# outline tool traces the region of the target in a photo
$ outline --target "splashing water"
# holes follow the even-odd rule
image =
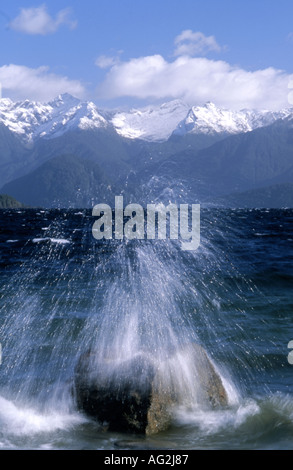
[[[174,417],[181,422],[201,423],[201,429],[214,429],[215,411],[205,409],[197,383],[198,370],[188,346],[195,343],[204,347],[213,366],[221,378],[228,396],[229,411],[221,410],[223,422],[238,414],[241,424],[250,414],[259,414],[259,408],[255,403],[241,409],[241,397],[249,387],[254,374],[261,374],[266,367],[251,344],[251,335],[244,325],[255,314],[247,301],[247,295],[261,295],[256,285],[241,274],[241,266],[235,267],[220,221],[208,214],[200,248],[197,252],[183,252],[176,241],[127,241],[95,242],[91,236],[91,218],[87,214],[51,213],[40,214],[37,221],[36,213],[19,214],[19,221],[25,222],[25,239],[19,248],[17,243],[8,243],[16,258],[11,263],[11,270],[2,283],[0,336],[3,347],[3,363],[1,367],[0,419],[7,426],[17,414],[19,426],[29,433],[34,426],[38,431],[47,429],[45,423],[49,415],[53,429],[66,428],[84,421],[76,411],[71,391],[74,370],[81,355],[91,350],[95,364],[108,363],[117,365],[140,355],[151,359],[166,381],[175,383],[182,400]],[[237,228],[231,223],[232,237],[237,238]],[[217,242],[211,242],[209,236],[212,230]],[[45,233],[39,233],[40,219]],[[1,408],[8,411],[1,416]],[[81,218],[84,226],[77,225]]]

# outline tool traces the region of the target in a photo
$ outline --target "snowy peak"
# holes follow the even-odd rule
[[[133,109],[128,112],[116,112],[110,121],[119,135],[131,139],[141,139],[147,141],[166,141],[171,135],[202,134],[209,135],[224,134],[229,135],[248,132],[260,127],[269,125],[279,119],[284,119],[293,114],[293,109],[287,109],[275,112],[266,110],[261,111],[253,110],[244,110],[238,111],[219,108],[214,103],[209,102],[202,106],[195,106],[191,108],[185,103],[179,100],[175,100],[158,106],[150,106],[140,109]]]
[[[27,100],[14,103],[9,99],[0,99],[0,121],[12,131],[20,136],[26,141],[32,141],[39,137],[48,138],[59,136],[71,129],[77,128],[84,129],[105,127],[109,124],[99,113],[97,107],[92,102],[82,102],[69,94],[59,95],[54,101],[44,104]]]
[[[180,100],[175,100],[159,105],[152,105],[124,112],[120,111],[99,111],[95,103],[82,101],[66,93],[45,104],[27,100],[14,102],[9,99],[0,99],[0,124],[4,124],[11,131],[25,142],[32,142],[40,138],[48,139],[60,136],[70,130],[78,129],[82,130],[106,128],[113,129],[121,136],[128,139],[139,139],[149,142],[165,142],[172,134],[182,136],[189,134],[203,134],[210,135],[223,134],[227,135],[248,132],[260,127],[269,125],[279,119],[293,118],[293,109],[287,109],[279,111],[269,111],[245,110],[237,111],[218,108],[215,104],[209,102],[202,106],[189,106]]]
[[[63,93],[65,94],[58,95],[55,99],[48,103],[52,106],[52,108],[64,107],[65,106],[70,107],[77,106],[80,102],[80,100],[67,93]]]
[[[111,122],[118,134],[126,138],[133,139],[141,139],[147,141],[164,141],[168,139],[180,121],[184,119],[189,109],[188,105],[179,100],[175,100],[158,106],[149,106],[139,109],[133,109],[128,112],[119,112],[115,114],[111,120]]]
[[[276,120],[285,118],[292,114],[293,110],[287,109],[276,112],[265,110],[261,111],[251,110],[246,110],[236,111],[218,108],[215,104],[209,102],[203,106],[192,107],[189,111],[185,119],[181,121],[173,133],[179,135],[184,135],[188,133],[199,134],[217,134],[221,133],[228,134],[234,134],[248,132],[260,127],[266,126],[271,124]]]

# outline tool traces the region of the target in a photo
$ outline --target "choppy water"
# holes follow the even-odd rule
[[[25,210],[0,212],[0,288],[0,341],[2,345],[2,363],[0,367],[0,449],[100,449],[131,448],[134,437],[104,431],[102,426],[78,412],[71,394],[73,370],[80,355],[93,345],[103,356],[129,358],[139,350],[161,357],[189,342],[196,341],[205,347],[221,375],[229,395],[229,407],[218,410],[207,410],[193,399],[187,373],[175,369],[184,390],[192,398],[176,410],[171,428],[155,436],[136,441],[137,448],[180,449],[293,449],[293,366],[288,363],[288,342],[293,339],[293,210],[226,210],[206,209],[201,212],[201,246],[196,252],[184,252],[177,241],[96,241],[92,235],[93,218],[90,211],[61,211]]]

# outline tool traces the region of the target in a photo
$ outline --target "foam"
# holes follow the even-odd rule
[[[58,430],[64,430],[69,429],[85,421],[85,418],[77,414],[72,414],[67,411],[51,411],[46,413],[42,413],[30,407],[18,405],[0,396],[0,428],[10,435],[15,435],[19,436],[36,434],[37,433],[52,432]]]
[[[234,428],[236,429],[246,422],[251,417],[259,414],[261,410],[259,406],[255,401],[251,400],[252,401],[245,402],[235,407],[231,407],[226,409],[210,410],[206,410],[200,407],[196,407],[187,409],[183,407],[178,407],[174,413],[174,420],[177,425],[187,425],[196,426],[203,434],[214,434],[222,430]]]
[[[31,241],[34,243],[37,243],[45,241],[51,241],[52,243],[61,244],[70,244],[70,241],[66,239],[58,238],[43,237],[41,238],[35,238]]]

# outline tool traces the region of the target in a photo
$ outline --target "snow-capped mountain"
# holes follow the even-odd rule
[[[292,140],[293,108],[276,112],[248,110],[237,111],[221,109],[210,103],[192,108],[180,101],[172,101],[162,105],[150,106],[125,112],[118,110],[100,110],[94,103],[81,101],[65,93],[47,104],[25,101],[13,103],[10,99],[0,99],[0,189],[3,194],[8,194],[29,205],[55,207],[56,201],[62,205],[81,204],[79,188],[85,197],[83,204],[89,204],[95,197],[102,201],[103,195],[112,198],[121,192],[131,200],[136,194],[146,202],[181,197],[181,188],[188,188],[189,194],[195,200],[214,203],[218,197],[268,186],[284,184],[291,186],[284,189],[284,201],[290,203],[293,170],[292,164],[293,146]],[[253,204],[261,204],[254,197]]]
[[[26,141],[33,141],[39,137],[47,138],[56,137],[65,133],[70,129],[75,128],[85,129],[92,128],[99,128],[108,126],[107,122],[99,113],[95,104],[91,102],[83,102],[68,94],[60,95],[51,102],[44,104],[27,100],[20,102],[14,102],[9,99],[0,99],[0,121],[14,133],[21,137]]]
[[[7,98],[0,99],[0,123],[4,124],[10,131],[24,142],[33,142],[40,138],[48,139],[58,137],[70,130],[105,129],[114,129],[118,136],[133,140],[138,139],[148,142],[164,142],[172,135],[200,134],[209,135],[224,134],[228,135],[252,131],[257,128],[269,125],[279,119],[284,119],[289,116],[293,116],[293,108],[275,112],[269,111],[243,110],[237,111],[221,109],[210,103],[192,108],[180,100],[175,100],[159,105],[148,106],[138,109],[133,109],[127,112],[98,110],[97,106],[91,102],[81,101],[68,94],[63,94],[47,104],[26,100],[18,102],[14,102]]]
[[[189,110],[189,106],[180,100],[174,100],[158,106],[149,106],[139,109],[133,109],[128,112],[119,112],[114,115],[111,121],[117,132],[122,136],[131,139],[141,139],[147,141],[164,141],[169,138],[177,126],[186,116]]]
[[[213,103],[210,102],[203,106],[192,107],[189,111],[185,119],[180,122],[174,132],[175,135],[184,135],[188,133],[197,134],[215,134],[219,133],[230,134],[235,134],[248,132],[258,128],[269,125],[279,119],[284,119],[293,114],[293,109],[285,109],[277,112],[265,110],[261,111],[253,110],[246,110],[236,111],[217,108]]]

